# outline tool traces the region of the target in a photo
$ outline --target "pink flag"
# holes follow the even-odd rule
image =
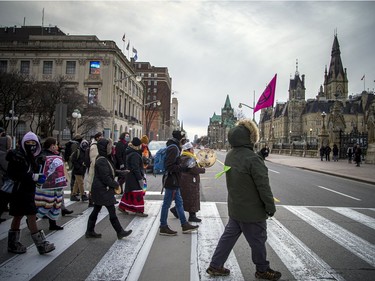
[[[275,75],[266,88],[260,97],[254,109],[254,113],[259,110],[263,108],[272,107],[274,102],[275,92],[277,75],[276,73]]]

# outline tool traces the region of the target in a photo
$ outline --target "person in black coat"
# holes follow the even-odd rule
[[[80,193],[82,202],[83,201],[88,201],[88,198],[84,190],[84,176],[87,168],[85,164],[85,151],[89,148],[89,144],[87,140],[82,140],[79,147],[72,155],[72,162],[73,168],[72,173],[74,173],[75,177],[75,182],[74,182],[72,194],[70,200],[73,201],[81,201],[78,197],[78,190]]]
[[[102,207],[105,206],[109,213],[109,218],[111,223],[117,234],[118,239],[121,239],[131,234],[132,230],[125,231],[121,225],[116,214],[115,206],[116,202],[115,195],[115,188],[119,187],[119,183],[115,181],[116,171],[111,157],[112,149],[112,140],[103,138],[97,142],[98,154],[95,163],[95,173],[91,191],[93,203],[94,205],[93,210],[88,219],[87,230],[85,234],[86,238],[101,238],[101,234],[96,233],[94,229],[98,215]]]
[[[119,207],[120,211],[127,212],[127,211],[134,212],[138,216],[146,217],[148,215],[144,213],[144,193],[143,189],[145,177],[144,174],[143,160],[141,154],[141,140],[135,136],[131,142],[130,142],[126,152],[127,156],[127,168],[129,171],[126,178],[125,187],[125,191],[120,202]]]

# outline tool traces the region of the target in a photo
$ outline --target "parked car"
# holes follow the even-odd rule
[[[166,141],[151,141],[148,145],[151,155],[151,160],[149,164],[146,169],[146,172],[152,172],[153,170],[154,161],[154,157],[158,150],[159,150],[166,147]]]

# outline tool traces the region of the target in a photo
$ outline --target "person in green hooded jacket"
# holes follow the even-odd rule
[[[256,267],[255,277],[259,279],[274,280],[280,279],[281,273],[271,269],[267,256],[265,243],[267,239],[267,218],[272,217],[276,211],[274,200],[269,181],[268,170],[262,157],[253,150],[254,144],[259,140],[259,131],[255,123],[250,120],[240,120],[228,133],[228,140],[232,148],[227,154],[225,161],[225,165],[231,167],[226,173],[226,180],[228,192],[228,199],[227,197],[229,220],[221,237],[211,260],[209,268],[205,271],[212,276],[226,276],[230,274],[230,270],[223,266],[226,261],[239,236],[243,233],[252,251],[252,260]]]

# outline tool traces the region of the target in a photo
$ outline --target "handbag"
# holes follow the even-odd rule
[[[1,188],[1,192],[2,191],[6,193],[10,193],[9,194],[13,192],[14,186],[14,181],[9,178],[5,178],[4,176],[3,180],[3,184]]]

